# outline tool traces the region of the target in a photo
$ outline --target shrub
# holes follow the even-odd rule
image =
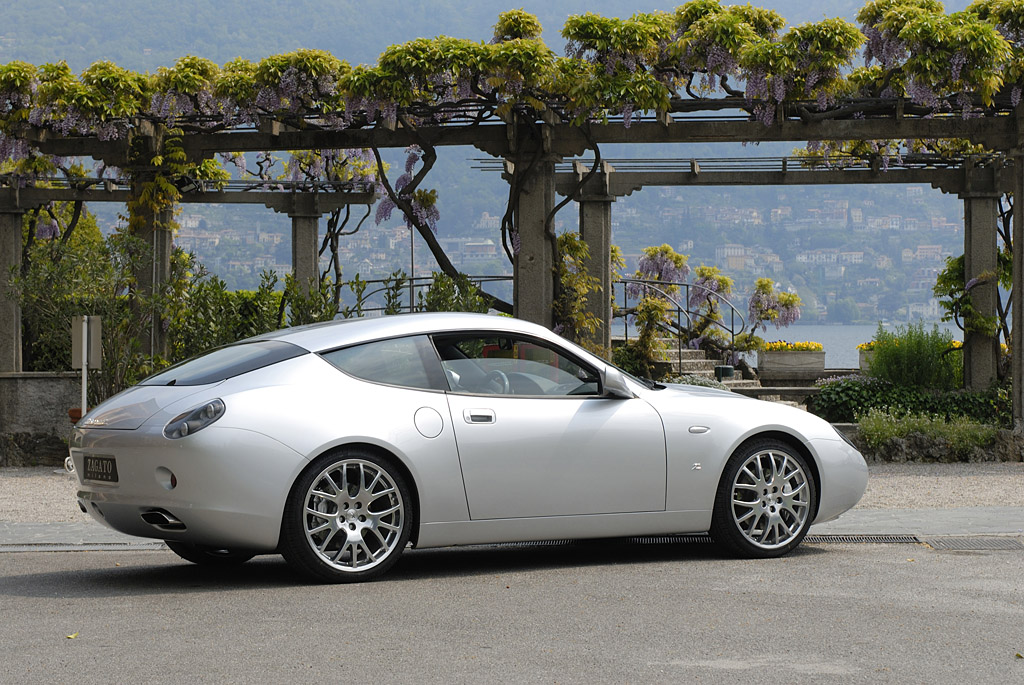
[[[721,389],[728,390],[728,386],[714,379],[703,376],[699,376],[690,374],[685,374],[668,378],[663,382],[678,384],[694,385],[695,386]]]
[[[227,291],[224,281],[207,273],[190,255],[190,263],[193,267],[192,275],[180,294],[174,300],[168,326],[168,334],[171,359],[175,361],[192,357],[207,350],[279,328],[283,324],[280,320],[282,293],[274,290],[277,280],[273,273],[263,272],[259,288],[254,291]]]
[[[963,386],[963,365],[962,352],[954,346],[951,333],[934,326],[931,331],[926,331],[923,323],[897,328],[894,332],[887,331],[880,325],[874,339],[874,353],[869,364],[869,372],[871,376],[902,386],[947,391]]]
[[[903,439],[916,434],[946,444],[954,459],[964,461],[970,459],[972,452],[978,449],[990,447],[995,441],[997,429],[992,426],[975,422],[965,417],[948,418],[926,414],[891,412],[880,409],[871,409],[859,421],[859,435],[865,446],[873,450],[881,448],[892,440]]]
[[[954,391],[950,392],[936,392],[898,385],[882,379],[858,375],[852,375],[847,377],[819,380],[820,393],[807,398],[807,409],[831,422],[856,422],[873,410],[885,410],[900,413],[924,413],[950,419],[962,417],[983,423],[1008,427],[1013,424],[1009,389],[1005,386],[997,386],[981,392]]]
[[[485,313],[489,310],[486,299],[481,295],[478,287],[470,281],[468,277],[461,273],[457,279],[440,272],[433,272],[433,279],[425,294],[420,292],[419,299],[419,308],[428,312],[448,311]]]

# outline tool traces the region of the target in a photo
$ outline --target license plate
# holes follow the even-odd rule
[[[84,480],[89,480],[114,483],[118,482],[118,476],[115,459],[113,457],[93,456],[84,456]]]

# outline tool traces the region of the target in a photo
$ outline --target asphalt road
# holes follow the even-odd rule
[[[186,564],[167,551],[0,553],[0,682],[101,682],[572,683],[800,683],[804,682],[997,683],[1024,682],[1024,619],[1024,551],[939,551],[920,544],[804,544],[787,558],[767,561],[725,560],[708,544],[631,544],[615,541],[560,546],[494,547],[412,551],[380,582],[345,586],[306,585],[277,557],[263,557],[231,570],[213,571]]]

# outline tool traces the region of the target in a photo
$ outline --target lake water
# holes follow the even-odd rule
[[[872,340],[877,330],[877,325],[801,325],[797,324],[780,330],[770,326],[767,332],[760,334],[766,341],[786,340],[791,342],[808,341],[819,342],[825,347],[825,368],[856,368],[860,364],[856,345]],[[951,323],[939,323],[940,330],[948,330],[955,340],[963,340],[963,332]],[[925,324],[926,330],[931,330],[931,324]]]

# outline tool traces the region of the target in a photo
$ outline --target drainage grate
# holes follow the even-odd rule
[[[559,546],[564,546],[576,544],[579,541],[569,540],[550,540],[546,541],[531,541],[519,542],[501,543],[496,546],[502,547],[536,547]],[[482,546],[490,546],[488,545],[479,545]]]
[[[922,542],[918,537],[911,535],[809,535],[805,537],[804,542],[814,544],[833,544],[856,543],[883,544],[916,544]]]
[[[1024,543],[1018,538],[994,536],[953,537],[944,537],[928,538],[923,541],[935,550],[1024,550]]]
[[[162,541],[155,541],[151,542],[129,542],[125,543],[117,542],[85,543],[38,543],[16,544],[0,544],[0,553],[43,552],[96,551],[108,552],[113,551],[142,551],[167,549]]]
[[[713,543],[713,539],[707,535],[682,535],[660,536],[643,536],[628,538],[628,543],[639,544],[708,544]]]

